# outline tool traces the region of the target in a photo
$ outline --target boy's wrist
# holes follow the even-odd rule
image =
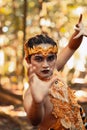
[[[77,37],[79,38],[73,38],[80,32],[76,31],[75,31],[70,40],[68,46],[70,49],[75,50],[79,47],[82,41],[83,37],[84,36]]]

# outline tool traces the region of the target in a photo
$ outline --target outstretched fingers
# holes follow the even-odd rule
[[[81,13],[79,18],[78,25],[81,21],[82,23],[82,15]]]
[[[79,32],[78,33],[74,38],[75,39],[81,37],[79,36],[83,36],[87,37],[87,30],[83,23],[82,22],[82,14],[81,14],[77,25],[75,26],[75,30]]]
[[[82,14],[80,14],[79,20],[75,27],[76,30],[79,30],[79,26],[82,21]]]
[[[31,63],[28,67],[28,68],[27,74],[29,79],[30,81],[35,73],[35,70],[36,68],[32,66],[32,65]]]

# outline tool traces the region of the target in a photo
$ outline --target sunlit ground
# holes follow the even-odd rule
[[[85,102],[87,102],[87,92],[86,92],[82,90],[77,90],[75,94],[77,98],[77,100]]]
[[[15,109],[13,105],[8,105],[10,106],[0,106],[0,111],[3,112],[4,112],[9,115],[14,116],[22,117],[26,116],[26,114],[23,108],[22,107],[18,110]]]

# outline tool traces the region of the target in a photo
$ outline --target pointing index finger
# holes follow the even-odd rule
[[[80,14],[80,19],[79,17],[78,25],[82,20],[82,14]]]
[[[79,25],[82,20],[82,14],[80,14],[79,20],[77,25],[76,23],[76,27],[79,27]]]

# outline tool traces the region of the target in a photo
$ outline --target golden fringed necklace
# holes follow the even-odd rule
[[[52,127],[55,130],[68,130],[66,129],[75,130],[85,130],[83,124],[80,114],[80,112],[79,105],[78,105],[76,100],[75,99],[74,93],[73,93],[71,89],[67,87],[67,85],[60,80],[58,80],[57,83],[52,86],[49,92],[50,96],[50,100],[53,105],[52,116],[53,114],[56,119],[56,123],[52,125],[51,129]]]

